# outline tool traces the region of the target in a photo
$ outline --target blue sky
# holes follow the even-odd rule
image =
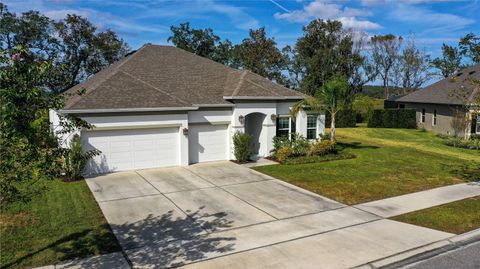
[[[480,34],[480,0],[461,1],[419,0],[359,0],[353,1],[303,0],[228,1],[207,0],[173,1],[148,1],[86,0],[55,0],[45,1],[39,0],[17,1],[4,1],[12,12],[21,12],[33,9],[41,12],[54,19],[62,19],[69,13],[74,13],[87,17],[100,29],[110,28],[115,31],[134,49],[148,42],[156,44],[167,44],[167,39],[170,35],[169,26],[189,21],[194,28],[211,27],[217,35],[235,42],[239,42],[248,35],[248,29],[265,26],[268,35],[274,36],[279,46],[293,45],[302,32],[301,28],[314,18],[341,20],[346,27],[371,34],[382,34],[391,33],[404,36],[414,34],[418,44],[423,47],[433,56],[438,56],[442,43],[456,44],[459,38],[469,32]]]

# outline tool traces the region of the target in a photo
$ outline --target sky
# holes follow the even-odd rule
[[[278,46],[293,45],[302,34],[302,28],[315,18],[340,20],[345,27],[371,35],[390,33],[403,36],[414,36],[417,44],[434,57],[440,56],[442,43],[456,45],[460,37],[470,32],[480,35],[480,0],[453,1],[437,0],[336,0],[332,1],[324,0],[291,0],[287,1],[277,0],[222,1],[218,0],[195,0],[183,1],[161,0],[151,1],[91,0],[31,0],[27,1],[13,0],[0,0],[6,4],[10,10],[17,13],[35,9],[55,20],[63,19],[66,14],[74,13],[86,17],[96,25],[99,30],[112,29],[129,44],[132,49],[137,49],[145,43],[168,44],[167,38],[171,35],[170,26],[189,21],[192,28],[212,28],[216,34],[223,39],[227,38],[236,44],[248,36],[248,30],[265,27],[268,35],[274,37]]]

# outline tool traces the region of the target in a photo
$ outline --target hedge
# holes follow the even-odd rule
[[[373,113],[369,121],[367,126],[371,128],[416,128],[416,111],[413,109],[378,109],[373,111]]]
[[[356,127],[357,117],[356,119],[357,115],[356,111],[352,110],[340,110],[336,115],[336,128],[345,128]],[[326,127],[329,128],[331,123],[331,117],[330,113],[326,113]]]

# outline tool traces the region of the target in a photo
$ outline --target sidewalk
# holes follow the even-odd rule
[[[458,269],[476,269],[480,268],[480,242],[480,228],[479,229],[455,236],[414,249],[400,253],[395,255],[370,262],[354,268],[357,269],[375,269],[379,268],[386,269],[395,269],[399,268],[410,269],[449,269],[453,268]]]
[[[387,218],[415,211],[440,205],[480,195],[480,182],[469,182],[471,183],[466,183],[447,186],[428,190],[389,198],[356,205],[354,207],[374,214],[383,218]]]

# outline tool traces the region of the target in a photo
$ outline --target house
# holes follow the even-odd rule
[[[423,128],[441,134],[454,135],[467,138],[473,134],[480,134],[480,117],[474,114],[474,107],[478,107],[478,97],[480,94],[479,86],[472,82],[480,80],[480,64],[476,65],[462,70],[451,77],[443,79],[425,88],[402,97],[395,100],[399,108],[408,108],[415,109],[417,113],[417,124],[419,128]]]
[[[86,174],[93,174],[117,171],[193,164],[203,162],[234,159],[232,137],[234,133],[238,131],[250,134],[253,139],[254,157],[267,156],[272,149],[272,138],[277,135],[286,135],[296,132],[310,139],[314,139],[324,132],[324,114],[319,115],[300,112],[294,121],[290,116],[290,109],[294,103],[304,98],[301,93],[285,88],[249,71],[232,69],[221,64],[174,47],[148,44],[66,92],[66,104],[62,110],[50,112],[51,121],[54,128],[59,129],[59,114],[73,114],[95,126],[90,130],[80,130],[63,135],[62,139],[68,140],[75,134],[80,135],[84,150],[98,149],[102,152],[88,163]],[[83,95],[75,94],[83,90]]]

